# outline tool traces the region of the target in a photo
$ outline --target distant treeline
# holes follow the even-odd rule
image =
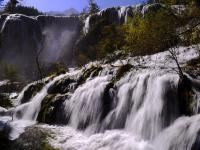
[[[25,6],[20,5],[22,4],[17,4],[20,2],[16,1],[10,0],[12,1],[8,1],[4,6],[2,3],[2,7],[1,14],[5,13],[9,14],[20,13],[18,14],[23,14],[29,16],[35,16],[40,15],[43,13],[37,10],[39,9],[37,9],[33,7]]]

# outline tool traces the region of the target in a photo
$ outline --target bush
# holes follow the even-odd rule
[[[42,70],[44,70],[44,74],[49,76],[50,75],[58,75],[66,73],[67,69],[67,67],[62,63],[58,62],[54,62],[52,63],[51,63]]]
[[[176,22],[178,21],[176,19],[168,10],[162,9],[159,10],[146,15],[144,18],[140,16],[139,15],[135,17],[133,21],[127,25],[125,25],[125,42],[124,49],[130,52],[134,55],[145,55],[163,51],[174,45],[178,43],[178,38],[176,35],[176,29],[178,25]]]
[[[101,59],[106,57],[109,54],[111,54],[116,51],[120,51],[126,54],[130,54],[133,56],[144,55],[148,55],[167,50],[168,49],[176,45],[189,45],[198,43],[200,38],[200,31],[195,28],[185,34],[184,33],[181,37],[177,31],[179,29],[185,28],[183,31],[187,30],[188,26],[191,27],[198,22],[198,19],[194,22],[194,18],[199,18],[200,16],[200,12],[199,8],[193,5],[187,5],[185,10],[180,14],[176,14],[171,7],[166,6],[154,11],[151,11],[144,15],[140,14],[135,14],[133,18],[128,18],[128,23],[121,25],[109,22],[108,18],[106,17],[95,18],[96,16],[91,17],[92,26],[91,27],[88,34],[82,36],[75,48],[78,64],[82,64],[86,63],[91,60]]]
[[[1,65],[0,63],[0,67],[1,73],[2,73],[0,78],[5,79],[7,79],[11,81],[18,81],[19,79],[19,77],[17,69],[14,65],[3,63]]]

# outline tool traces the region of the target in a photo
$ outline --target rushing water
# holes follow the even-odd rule
[[[193,116],[184,116],[181,106],[182,101],[179,88],[180,79],[178,75],[171,70],[171,68],[161,70],[166,52],[149,57],[139,58],[147,61],[142,63],[146,65],[145,69],[132,69],[128,72],[118,81],[114,81],[117,70],[116,68],[108,65],[102,65],[103,69],[96,78],[91,75],[82,83],[78,83],[78,79],[83,75],[84,69],[80,70],[72,70],[68,73],[56,77],[48,82],[38,93],[33,96],[29,102],[23,104],[19,103],[16,107],[12,109],[14,121],[11,121],[11,117],[0,117],[1,122],[7,122],[7,125],[11,127],[10,139],[15,139],[24,131],[24,127],[31,126],[36,123],[41,106],[42,100],[49,94],[48,89],[58,81],[61,81],[67,78],[73,78],[73,83],[63,84],[72,88],[70,95],[62,104],[64,108],[60,113],[65,115],[63,119],[66,123],[61,126],[37,125],[41,128],[45,128],[50,130],[54,133],[54,137],[48,138],[51,145],[57,148],[67,150],[114,150],[182,150],[198,150],[200,145],[199,134],[200,129],[199,102],[200,82],[198,78],[194,79],[187,74],[187,78],[190,82],[193,92]],[[183,64],[192,58],[196,57],[195,52],[191,51],[192,47],[186,51],[180,47],[179,62]],[[29,86],[27,86],[20,94],[18,98],[19,102],[25,92]],[[174,67],[173,63],[169,60],[169,66]],[[157,62],[157,67],[152,67],[155,62]],[[135,57],[130,62],[135,63]],[[89,63],[85,68],[90,68]],[[117,61],[114,65],[120,65]],[[0,110],[6,112],[6,109]]]

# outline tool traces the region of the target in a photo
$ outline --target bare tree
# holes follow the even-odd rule
[[[41,66],[40,57],[43,50],[44,37],[42,37],[41,44],[40,46],[39,44],[39,49],[36,53],[36,57],[35,57],[37,69],[38,70],[39,80],[42,80],[43,78],[42,67]]]
[[[171,57],[175,62],[177,66],[178,70],[179,77],[182,79],[184,78],[184,75],[182,70],[179,64],[177,54],[177,46],[173,47],[168,50],[171,55]]]

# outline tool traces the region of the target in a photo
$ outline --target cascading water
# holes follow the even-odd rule
[[[17,110],[21,110],[21,107],[26,107],[22,110],[24,110],[23,115],[19,118],[17,116],[17,112],[19,111],[16,111],[16,114],[14,114],[15,117],[19,119],[25,120],[31,120],[36,121],[38,114],[40,110],[42,100],[43,100],[48,93],[47,90],[48,92],[49,87],[55,83],[57,81],[61,79],[67,75],[68,74],[63,74],[59,76],[54,78],[54,79],[45,85],[40,92],[39,92],[30,100],[31,101],[22,105],[18,108],[17,109]]]
[[[70,100],[66,102],[67,113],[69,113],[68,110],[68,108],[71,112],[70,122],[71,126],[78,129],[79,128],[84,128],[84,126],[88,126],[92,124],[98,124],[99,120],[101,116],[102,105],[102,101],[101,100],[103,97],[104,90],[106,86],[109,82],[109,77],[105,76],[106,77],[98,77],[91,81],[89,81],[83,86],[77,89]]]
[[[200,115],[195,115],[197,116],[187,117],[182,117],[178,119],[175,123],[168,128],[163,131],[154,141],[155,146],[157,149],[168,150],[190,150],[192,149],[199,150],[200,146],[199,140],[200,120]],[[194,144],[195,142],[199,142],[195,145]]]
[[[170,68],[161,70],[164,59],[168,53],[162,51],[162,53],[150,56],[144,56],[146,63],[141,64],[147,68],[138,70],[134,68],[130,70],[120,79],[116,81],[117,71],[116,67],[121,63],[116,62],[111,66],[106,64],[101,66],[102,70],[97,74],[93,69],[88,76],[86,73],[92,67],[89,63],[86,67],[86,70],[72,70],[68,73],[59,76],[50,81],[28,102],[23,104],[19,103],[17,107],[12,110],[14,113],[14,121],[10,121],[10,126],[13,127],[15,132],[11,132],[11,139],[17,138],[20,133],[24,132],[24,127],[31,126],[36,123],[38,115],[40,111],[43,99],[48,95],[50,95],[49,91],[54,84],[60,84],[64,87],[69,87],[68,93],[63,93],[68,95],[61,104],[65,108],[57,112],[66,117],[62,118],[65,123],[61,126],[37,125],[41,128],[49,129],[54,133],[53,137],[49,138],[49,141],[54,147],[65,150],[73,149],[78,150],[110,150],[114,149],[119,150],[188,150],[192,149],[199,150],[199,136],[200,126],[199,127],[200,118],[198,114],[190,117],[181,117],[186,114],[181,113],[180,103],[183,103],[181,96],[180,85],[181,80],[178,75],[172,72]],[[183,64],[192,58],[196,57],[196,53],[191,50],[186,51],[180,47],[180,57],[179,61]],[[198,92],[200,88],[200,83],[198,79],[194,79],[186,75],[192,87],[193,91]],[[198,97],[194,101],[194,112],[197,113],[199,108],[199,101]],[[172,61],[169,61],[169,66],[173,67]],[[156,60],[157,66],[151,69],[154,65]],[[18,98],[22,96],[25,88]],[[63,96],[61,92],[56,95]],[[134,59],[129,62],[135,61],[135,57]],[[160,62],[157,61],[158,56]],[[58,83],[56,81],[64,81]],[[2,120],[7,118],[0,118]]]
[[[12,120],[15,120],[8,123],[7,122],[6,126],[8,125],[12,129],[10,133],[9,138],[13,140],[17,138],[18,138],[19,135],[24,132],[24,128],[35,124],[36,122],[37,117],[40,110],[42,100],[44,99],[47,94],[47,89],[57,81],[67,75],[65,74],[54,78],[54,79],[45,85],[39,93],[38,93],[28,102],[18,106],[13,110],[12,111]],[[23,89],[18,98],[18,99],[23,97],[23,94],[25,91],[30,85],[29,85]],[[10,121],[10,118],[7,118],[6,121]]]

